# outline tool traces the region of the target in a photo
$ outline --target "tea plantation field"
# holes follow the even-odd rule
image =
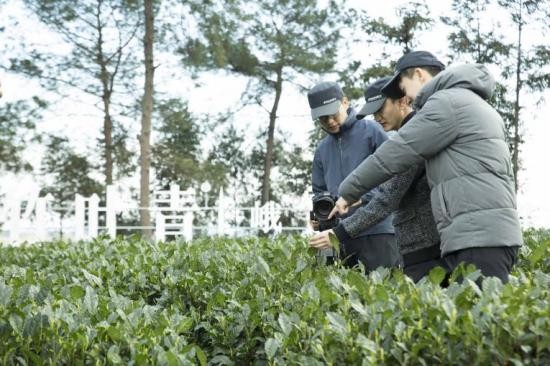
[[[399,271],[379,270],[365,277],[360,270],[318,265],[305,239],[296,237],[233,239],[202,239],[189,244],[172,242],[152,244],[137,238],[107,239],[78,243],[56,242],[18,247],[0,246],[0,365],[94,365],[113,364],[136,365],[420,365],[550,365],[550,236],[546,230],[525,232],[527,245],[522,248],[520,260],[507,286],[494,279],[485,279],[481,291],[474,282],[478,275],[464,270],[466,278],[462,283],[453,282],[447,289],[440,288],[442,273],[436,270],[417,286]]]

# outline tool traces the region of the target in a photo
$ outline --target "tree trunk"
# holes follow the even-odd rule
[[[113,153],[112,130],[112,122],[109,110],[109,104],[104,102],[105,106],[104,119],[104,139],[105,147],[104,145],[105,153],[105,184],[109,185],[113,183]]]
[[[267,144],[264,165],[264,172],[262,180],[262,192],[261,201],[262,205],[270,200],[270,175],[274,152],[274,133],[278,107],[282,92],[282,66],[277,71],[277,79],[275,85],[275,99],[269,115],[269,122]]]
[[[141,133],[139,137],[140,145],[140,166],[141,170],[140,179],[140,224],[143,228],[142,233],[144,237],[150,238],[152,232],[150,228],[151,222],[149,207],[150,207],[149,185],[150,179],[151,150],[150,143],[151,125],[153,105],[153,82],[154,76],[153,53],[154,29],[153,0],[145,0],[145,31],[144,44],[145,66],[145,77],[144,94],[142,104],[142,110]]]
[[[481,58],[482,54],[481,49],[481,44],[482,40],[481,40],[480,19],[480,15],[481,11],[479,1],[476,1],[476,15],[475,13],[477,27],[476,28],[476,39],[475,41],[477,45],[476,50],[477,48],[477,56],[476,61],[477,63],[481,63]]]
[[[519,128],[520,99],[521,81],[521,75],[522,57],[521,53],[522,39],[522,8],[523,4],[520,1],[519,8],[518,35],[517,51],[516,72],[515,101],[514,106],[513,135],[512,162],[516,194],[519,186],[518,180],[519,164],[519,147],[521,139]]]
[[[98,46],[97,61],[100,67],[100,78],[102,86],[102,96],[104,115],[103,135],[104,143],[104,155],[105,163],[104,167],[105,179],[105,184],[109,185],[113,183],[113,151],[112,128],[112,119],[110,113],[110,104],[112,92],[110,86],[110,77],[107,68],[107,62],[104,56],[103,49],[103,38],[101,20],[101,11],[100,4],[98,4],[97,22],[98,36]]]

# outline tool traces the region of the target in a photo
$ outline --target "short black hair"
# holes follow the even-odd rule
[[[414,69],[419,68],[424,70],[430,74],[431,76],[435,76],[442,71],[444,71],[442,69],[438,67],[428,66],[420,66],[418,67],[414,67],[408,68],[402,71],[401,73],[401,77],[405,76],[409,78],[412,78],[414,71]]]

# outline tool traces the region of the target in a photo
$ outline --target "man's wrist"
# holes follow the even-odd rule
[[[351,237],[347,232],[344,227],[342,223],[339,223],[337,226],[332,229],[335,235],[341,243],[342,242],[351,239]]]

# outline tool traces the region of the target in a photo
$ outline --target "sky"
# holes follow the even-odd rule
[[[542,94],[547,101],[537,106],[532,96],[522,95],[524,129],[524,142],[521,154],[522,166],[518,196],[518,209],[524,226],[550,227],[550,194],[547,187],[550,177],[547,160],[550,155],[550,145],[547,141],[550,134],[550,126],[547,118],[550,114],[550,90]],[[160,65],[155,76],[159,91],[168,91],[188,101],[191,110],[198,114],[212,114],[221,113],[238,104],[246,83],[245,79],[220,73],[211,73],[193,81],[168,61]],[[44,133],[67,133],[76,146],[85,151],[97,136],[102,122],[97,117],[97,110],[74,100],[58,103],[55,110],[48,112],[38,128]],[[312,126],[306,97],[298,91],[287,89],[282,98],[278,118],[278,127],[288,135],[289,141],[299,144],[307,144],[307,135]],[[399,0],[385,0],[382,7],[380,1],[349,0],[349,5],[367,10],[371,16],[382,17],[388,22],[397,21],[395,10],[407,2]],[[1,103],[27,97],[29,91],[38,88],[36,84],[10,74],[0,71],[4,94]],[[447,31],[440,27],[423,34],[418,49],[428,50],[445,62],[448,60]],[[266,116],[264,111],[251,107],[240,111],[234,122],[243,131],[255,131],[263,126]],[[22,187],[37,186],[37,179],[30,176],[15,176],[8,174],[1,177],[0,193],[25,191]],[[380,51],[363,43],[342,52],[341,63],[358,58],[364,59],[375,58]],[[449,13],[451,0],[428,0],[427,4],[434,18]],[[40,34],[48,41],[48,31],[26,20],[20,23],[14,32]],[[12,1],[2,9],[2,15],[19,14],[18,1]],[[506,15],[495,12],[494,17],[486,22],[502,22],[502,29],[508,29]],[[530,31],[527,27],[526,38],[534,42],[544,41],[544,34]],[[39,162],[40,148],[34,148],[27,154],[34,163]],[[311,86],[320,79],[306,79]],[[254,134],[249,134],[249,142],[254,144]],[[356,101],[356,106],[360,107],[361,101]]]

